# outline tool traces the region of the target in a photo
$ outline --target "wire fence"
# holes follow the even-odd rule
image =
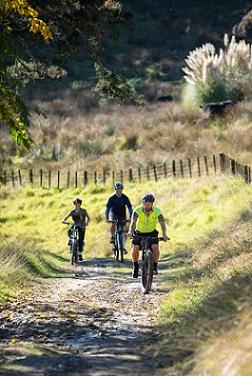
[[[86,187],[89,183],[100,184],[113,184],[117,181],[124,182],[141,182],[151,180],[159,181],[160,179],[175,178],[188,178],[206,176],[217,174],[238,175],[242,176],[246,183],[251,183],[251,167],[240,163],[234,159],[222,153],[215,155],[192,158],[180,159],[173,159],[162,164],[155,164],[143,166],[138,166],[126,169],[118,169],[105,170],[105,169],[90,171],[74,171],[63,169],[53,170],[36,169],[0,171],[0,181],[2,186],[22,187],[28,185],[34,187],[57,188],[57,189],[70,188],[77,188]]]

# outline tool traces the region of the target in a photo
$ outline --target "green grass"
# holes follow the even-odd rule
[[[232,330],[238,321],[243,329],[242,320],[247,314],[252,294],[252,264],[250,251],[252,247],[252,216],[251,199],[252,187],[244,183],[242,179],[218,176],[202,179],[171,179],[165,181],[127,184],[125,191],[131,199],[134,206],[139,205],[142,194],[149,191],[153,192],[157,199],[157,204],[162,210],[166,218],[170,242],[161,245],[162,258],[160,268],[168,291],[161,309],[159,320],[159,330],[161,334],[151,350],[155,355],[156,375],[200,375],[211,366],[214,371],[209,375],[218,375],[220,365],[214,349],[216,342]],[[72,207],[72,199],[77,195],[83,197],[83,205],[89,212],[91,219],[86,238],[86,257],[106,257],[110,255],[109,235],[108,226],[104,220],[104,210],[107,198],[112,192],[110,187],[90,185],[84,189],[56,190],[26,188],[19,191],[1,191],[2,205],[0,222],[1,228],[0,299],[4,300],[15,296],[20,288],[31,286],[42,277],[65,276],[69,271],[66,227],[61,224],[61,219]],[[203,352],[206,347],[213,350],[209,362]],[[247,358],[249,363],[242,365],[245,370],[252,358]],[[236,331],[235,336],[240,339],[240,334]],[[118,273],[126,271],[118,268]]]

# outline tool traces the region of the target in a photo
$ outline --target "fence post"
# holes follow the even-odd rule
[[[95,171],[94,174],[94,184],[97,185],[97,171]]]
[[[44,170],[40,169],[40,187],[44,186],[43,185],[43,171]]]
[[[84,188],[88,183],[88,175],[87,171],[84,171]]]
[[[244,178],[246,183],[249,183],[249,170],[247,165],[245,165],[244,168]]]
[[[174,159],[172,162],[172,169],[173,177],[176,177],[176,162]]]
[[[216,157],[217,156],[213,155],[213,164],[215,175],[217,172],[216,158]]]
[[[32,186],[33,184],[33,172],[31,168],[29,171],[29,181]]]
[[[141,181],[141,167],[138,167],[138,180],[140,184]]]
[[[233,175],[236,175],[236,163],[234,159],[231,159],[231,171]]]
[[[183,160],[180,160],[180,167],[181,177],[184,178],[184,171]]]
[[[22,179],[21,172],[22,171],[18,170],[18,176],[20,188],[22,185]]]
[[[153,170],[154,176],[156,183],[158,180],[157,173],[155,164],[153,166]]]
[[[48,173],[48,187],[51,188],[51,170],[49,170]]]
[[[226,168],[226,157],[224,153],[220,153],[219,155],[220,161],[220,169],[222,173],[224,173]]]
[[[129,180],[130,182],[133,181],[133,172],[131,168],[129,170]]]
[[[197,157],[197,164],[198,172],[198,176],[201,177],[201,170],[200,159],[201,158]]]
[[[207,176],[209,176],[208,160],[207,156],[204,156],[204,162]]]
[[[57,188],[60,189],[60,170],[58,170],[57,175]]]
[[[166,180],[167,176],[167,166],[165,161],[163,165],[164,171],[164,177]]]
[[[78,188],[78,173],[79,172],[75,171],[75,188]]]
[[[149,166],[146,167],[147,180],[151,180],[150,179]]]
[[[106,172],[104,167],[103,169],[103,183],[105,186],[106,182]]]
[[[15,177],[13,169],[11,172],[12,186],[13,187],[15,187]]]
[[[71,187],[70,186],[70,171],[67,171],[67,188]]]
[[[191,160],[192,159],[188,158],[188,165],[190,178],[192,178],[192,171]]]

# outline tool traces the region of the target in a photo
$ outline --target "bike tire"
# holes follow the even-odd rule
[[[119,245],[115,244],[114,249],[114,256],[116,261],[120,260],[119,259],[119,251],[118,246]]]
[[[142,293],[147,294],[150,292],[152,284],[153,276],[153,255],[151,251],[152,250],[147,250],[144,256],[144,258],[142,262],[141,284]]]
[[[77,241],[74,241],[73,243],[72,250],[72,254],[71,263],[72,265],[76,265],[78,262],[78,246]]]
[[[123,236],[125,235],[121,234],[118,234],[118,246],[120,247],[118,247],[120,251],[120,260],[123,264],[124,260],[124,243],[123,239],[124,241]],[[119,260],[119,257],[118,258]]]

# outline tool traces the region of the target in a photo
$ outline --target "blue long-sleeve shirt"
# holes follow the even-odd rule
[[[127,206],[129,213],[130,218],[132,214],[132,206],[129,198],[125,195],[123,193],[121,197],[119,197],[115,194],[109,198],[109,199],[106,205],[106,210],[105,215],[107,221],[109,218],[109,213],[111,212],[113,216],[117,218],[118,219],[126,219],[126,208]]]

